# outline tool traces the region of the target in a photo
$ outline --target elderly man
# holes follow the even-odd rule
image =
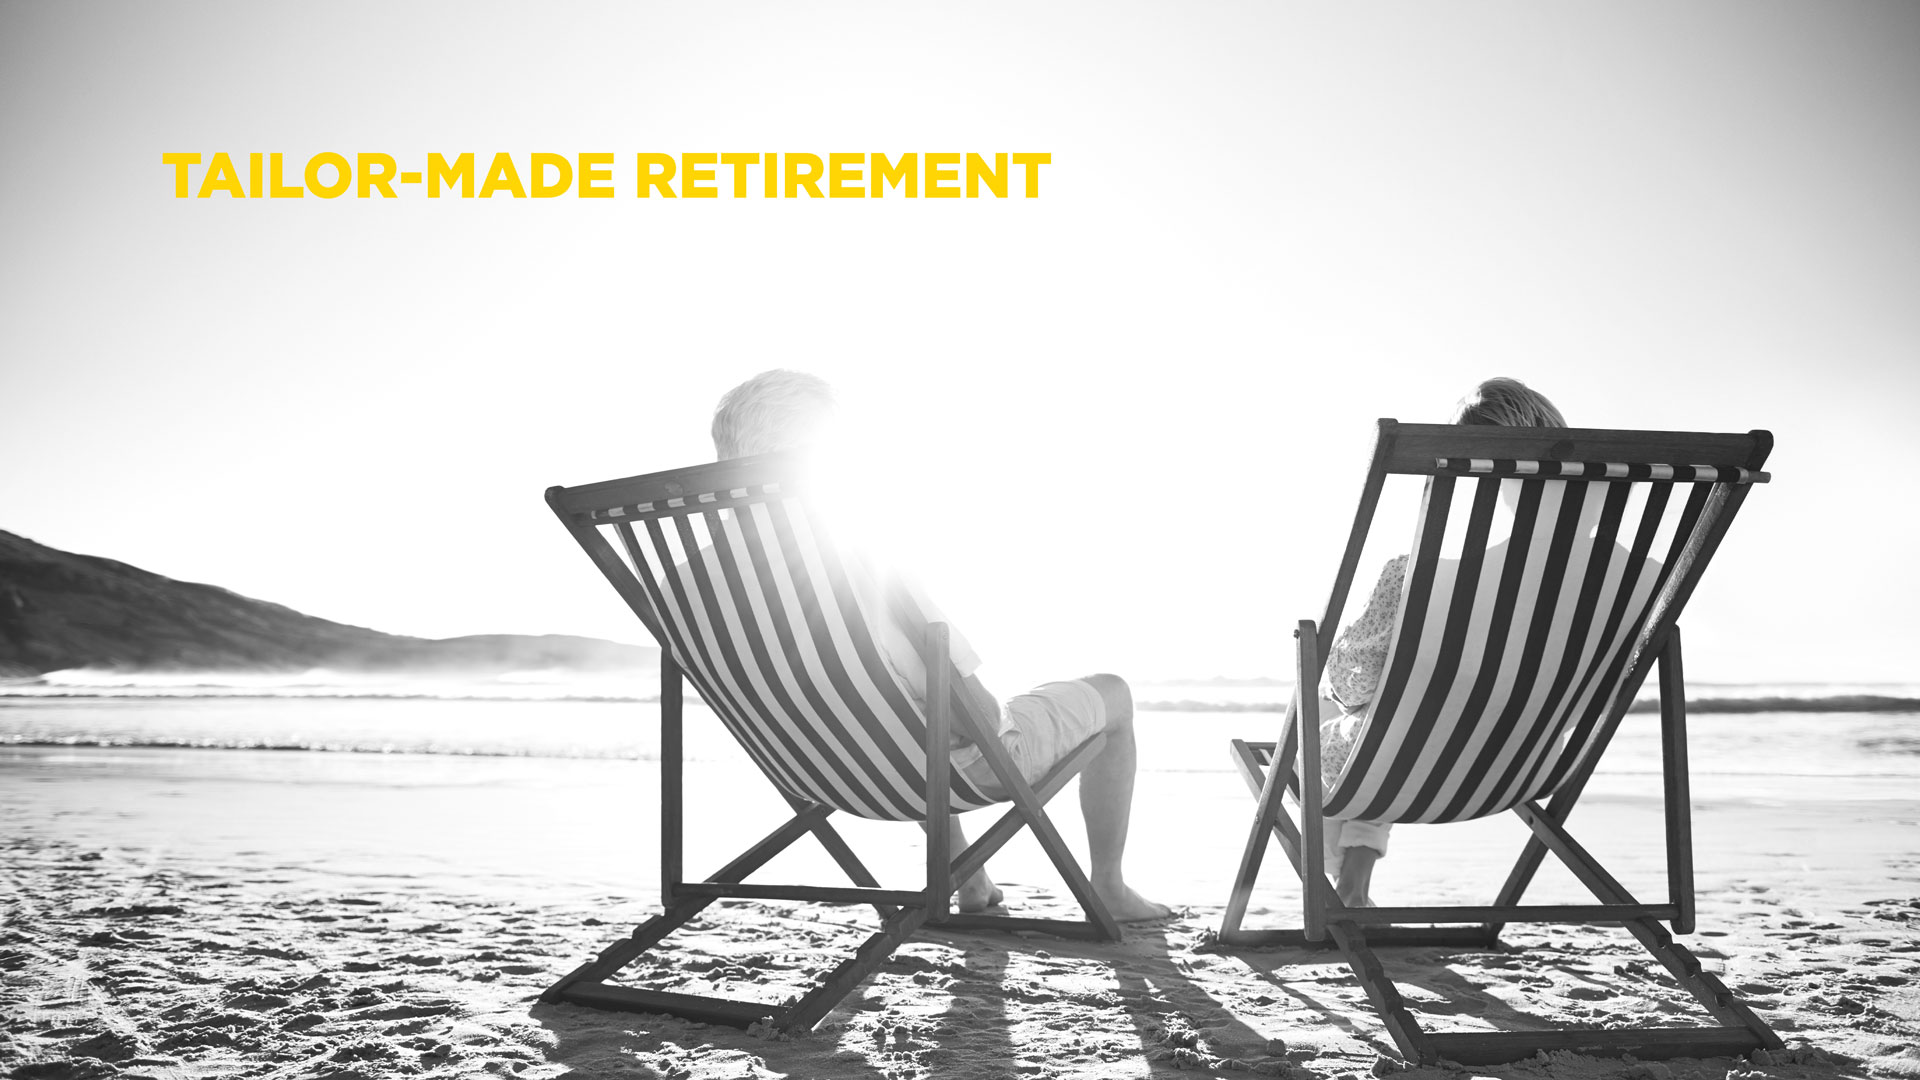
[[[1107,734],[1105,745],[1080,774],[1080,802],[1089,842],[1092,886],[1117,920],[1150,920],[1170,914],[1167,906],[1145,899],[1126,884],[1122,871],[1136,767],[1132,698],[1126,682],[1108,673],[1042,685],[1001,705],[975,675],[980,660],[957,630],[951,637],[952,657],[979,715],[998,718],[1000,740],[1023,777],[1031,783],[1045,775],[1073,749],[1099,731]],[[830,387],[819,377],[776,369],[756,376],[723,395],[713,418],[712,433],[719,459],[806,449],[818,439],[833,416],[834,401]],[[862,604],[873,639],[900,689],[918,702],[924,685],[925,668],[910,628],[895,624],[890,605],[876,601]],[[1006,796],[980,750],[956,734],[952,760],[984,794]],[[999,905],[1003,895],[983,869],[961,884],[957,896],[960,911],[977,911]],[[909,585],[908,591],[926,621],[945,621],[939,610]],[[968,843],[956,817],[951,825],[952,850],[959,851]]]

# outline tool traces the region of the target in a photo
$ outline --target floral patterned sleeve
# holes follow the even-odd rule
[[[1323,679],[1324,692],[1349,712],[1355,712],[1370,701],[1383,674],[1408,559],[1402,554],[1385,565],[1361,615],[1340,632],[1330,651]]]

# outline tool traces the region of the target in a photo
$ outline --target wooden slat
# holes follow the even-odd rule
[[[922,907],[902,909],[882,923],[881,927],[858,948],[853,956],[842,962],[813,989],[782,1014],[776,1025],[783,1031],[808,1031],[857,985],[876,969],[910,936],[924,924],[928,912]]]
[[[1736,465],[1757,469],[1761,466],[1750,463],[1762,438],[1770,445],[1771,436],[1764,432],[1743,433],[1663,432],[1610,429],[1543,429],[1469,425],[1400,424],[1383,466],[1390,473],[1433,475],[1436,459],[1469,457],[1668,464]]]
[[[1618,924],[1642,918],[1670,919],[1677,914],[1677,908],[1670,904],[1563,905],[1392,907],[1345,909],[1339,917],[1367,926],[1400,923],[1552,922]]]
[[[1428,1036],[1408,1009],[1394,982],[1388,978],[1370,945],[1368,934],[1350,922],[1332,921],[1328,927],[1330,934],[1365,991],[1396,1045],[1408,1060],[1428,1064],[1437,1059]]]
[[[1483,926],[1390,926],[1368,927],[1366,933],[1368,941],[1379,947],[1424,947],[1487,950],[1501,948],[1497,938]],[[1318,941],[1307,941],[1302,929],[1239,930],[1219,933],[1219,940],[1232,946],[1258,948],[1265,947],[1315,949],[1320,950],[1338,948],[1337,944],[1331,937]]]
[[[797,469],[797,460],[791,455],[772,454],[737,458],[690,467],[549,490],[549,503],[572,514],[674,498],[695,499],[700,493],[718,493],[775,482],[790,484]]]
[[[1679,1057],[1742,1057],[1763,1046],[1753,1033],[1736,1027],[1702,1027],[1687,1028],[1581,1029],[1431,1033],[1427,1038],[1438,1057],[1465,1065],[1493,1065],[1524,1060],[1541,1051],[1565,1051],[1577,1054],[1605,1057],[1631,1056],[1651,1060]]]
[[[700,1022],[729,1026],[744,1029],[757,1022],[777,1019],[783,1011],[775,1005],[634,988],[598,982],[581,982],[561,992],[560,1000],[590,1007],[628,1012],[670,1015]]]
[[[660,914],[639,925],[629,937],[611,943],[593,960],[581,965],[551,985],[543,992],[541,1000],[547,1002],[562,1000],[566,992],[575,984],[599,982],[615,973],[684,924],[711,903],[710,899],[682,897]]]
[[[945,930],[997,931],[1008,932],[1039,932],[1062,938],[1089,940],[1105,940],[1105,932],[1089,921],[1006,916],[956,912],[949,914],[937,924],[930,920],[929,925]]]
[[[689,882],[680,885],[681,895],[715,898],[782,900],[826,903],[877,904],[925,906],[926,893],[922,891],[845,887],[713,882]]]

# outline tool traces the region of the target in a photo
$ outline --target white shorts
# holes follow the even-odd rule
[[[1049,682],[1009,701],[1005,706],[999,738],[1023,779],[1032,784],[1045,776],[1078,746],[1107,727],[1105,702],[1099,691],[1085,680]],[[985,794],[1005,797],[1005,792],[978,747],[969,745],[954,750],[951,761]]]

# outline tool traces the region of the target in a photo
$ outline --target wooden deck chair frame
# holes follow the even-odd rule
[[[924,621],[924,773],[926,881],[919,889],[883,889],[828,819],[836,807],[796,792],[766,772],[793,811],[791,817],[703,881],[687,881],[683,874],[683,681],[688,674],[636,568],[648,566],[635,525],[668,520],[684,529],[689,515],[711,515],[793,495],[803,484],[796,462],[778,455],[762,455],[581,486],[549,488],[545,496],[552,510],[661,646],[661,791],[660,892],[663,911],[546,989],[541,1001],[674,1016],[743,1028],[764,1022],[781,1031],[809,1030],[886,960],[898,946],[925,925],[957,930],[1040,931],[1065,937],[1118,941],[1122,933],[1046,814],[1044,806],[1105,744],[1104,734],[1092,736],[1031,787],[1020,775],[989,722],[972,709],[949,655],[949,627]],[[795,1000],[780,1004],[643,989],[607,981],[718,899],[777,900],[874,906],[882,924],[856,951]],[[949,900],[956,884],[975,872],[1022,828],[1030,828],[1085,914],[1083,921],[953,912]],[[980,749],[1013,805],[962,852],[949,851],[948,822],[952,814],[949,736],[955,726]],[[747,877],[807,833],[815,837],[854,884],[848,887],[748,883]],[[918,616],[896,592],[891,598],[901,618]],[[614,533],[633,561],[624,560],[603,530]]]
[[[1672,936],[1693,932],[1695,920],[1683,670],[1678,616],[1753,482],[1762,482],[1773,437],[1763,430],[1744,435],[1401,424],[1382,419],[1349,541],[1322,619],[1297,624],[1294,694],[1278,744],[1232,741],[1233,758],[1259,801],[1218,935],[1224,945],[1337,948],[1360,981],[1398,1049],[1409,1061],[1496,1064],[1551,1051],[1646,1058],[1735,1055],[1783,1046],[1764,1022]],[[1324,816],[1318,689],[1333,629],[1338,627],[1387,475],[1426,476],[1430,500],[1436,475],[1465,472],[1561,479],[1558,463],[1592,463],[1567,478],[1595,478],[1607,462],[1614,477],[1694,484],[1694,517],[1683,558],[1661,585],[1665,606],[1654,603],[1639,631],[1643,646],[1624,667],[1615,695],[1596,709],[1591,748],[1545,802],[1527,799],[1509,807],[1533,833],[1494,902],[1485,906],[1346,908],[1337,897],[1322,865]],[[1428,1032],[1421,1027],[1379,961],[1374,946],[1497,947],[1504,924],[1518,922],[1619,924],[1625,927],[1718,1022],[1710,1026],[1567,1030]],[[1657,663],[1663,758],[1667,896],[1655,904],[1637,900],[1566,830],[1565,823],[1612,734]],[[1242,924],[1271,834],[1302,881],[1302,928],[1250,930]],[[1595,905],[1522,905],[1521,897],[1551,851],[1599,900]],[[1287,797],[1300,808],[1299,820],[1282,803]]]

